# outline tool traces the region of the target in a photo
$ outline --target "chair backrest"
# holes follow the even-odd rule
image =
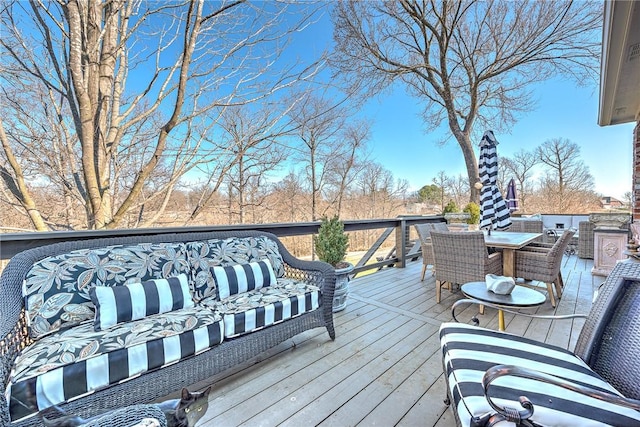
[[[415,224],[414,226],[421,242],[429,241],[430,237],[431,230],[445,231],[449,231],[448,230],[446,223],[441,222],[439,223],[431,223]]]
[[[444,231],[448,231],[446,223],[441,222],[439,223],[433,223],[415,224],[414,226],[418,235],[421,245],[423,252],[426,247],[430,247],[431,243],[431,231],[435,230]]]
[[[439,231],[431,230],[431,236],[435,265],[435,280],[461,284],[473,281],[484,281],[488,251],[485,244],[483,231],[463,232]]]
[[[543,233],[544,227],[542,220],[522,219],[512,218],[512,224],[508,230],[509,231],[517,232],[538,233]],[[534,240],[534,242],[543,242],[543,235]]]
[[[512,224],[508,231],[523,232],[542,233],[544,228],[542,220],[517,219],[512,218]]]
[[[576,231],[573,227],[569,229],[564,231],[560,237],[555,243],[550,250],[547,255],[547,259],[552,271],[554,271],[556,276],[559,273],[564,252]]]
[[[581,258],[585,258],[594,259],[594,230],[595,226],[593,222],[589,221],[581,221],[578,225],[579,236],[578,243],[578,256]]]
[[[640,355],[640,279],[627,278],[627,272],[638,278],[638,267],[626,265],[617,264],[612,273],[602,286],[598,296],[582,329],[575,348],[575,354],[582,358],[590,367],[625,396],[629,398],[640,399],[640,370],[638,366]]]
[[[418,235],[418,237],[421,243],[422,244],[430,241],[430,233],[432,229],[432,225],[430,224],[415,224],[414,226]]]

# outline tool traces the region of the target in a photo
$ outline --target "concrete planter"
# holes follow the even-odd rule
[[[336,279],[335,290],[333,300],[333,312],[338,312],[345,309],[347,304],[347,298],[349,291],[349,274],[354,270],[354,266],[348,262],[349,266],[335,270]]]

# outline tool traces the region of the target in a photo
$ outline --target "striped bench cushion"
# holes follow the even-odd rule
[[[442,323],[440,330],[441,347],[443,354],[443,364],[454,411],[463,426],[472,426],[472,418],[495,412],[489,405],[483,393],[482,378],[486,370],[493,366],[502,364],[519,366],[549,374],[579,385],[590,386],[602,391],[621,394],[589,368],[583,361],[568,351],[561,348],[514,335],[458,323]],[[505,376],[494,381],[490,389],[493,400],[499,405],[522,409],[517,400],[523,395],[530,399],[534,406],[534,414],[530,421],[546,426],[594,426],[609,425],[628,426],[640,424],[640,412],[605,403],[561,388],[534,380]]]
[[[213,296],[200,302],[221,315],[224,325],[224,337],[229,338],[257,330],[317,309],[321,301],[319,288],[315,286],[289,279],[280,278],[275,285],[234,295],[219,301]]]
[[[202,307],[194,307],[147,317],[143,319],[118,325],[103,331],[95,331],[92,322],[88,321],[75,327],[46,336],[25,349],[16,359],[5,394],[9,402],[12,421],[16,420],[48,407],[69,401],[104,387],[121,382],[144,373],[179,361],[204,351],[223,342],[223,328],[220,315]]]

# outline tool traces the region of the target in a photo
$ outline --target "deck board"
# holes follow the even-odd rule
[[[299,335],[238,368],[192,386],[195,391],[213,383],[208,412],[198,425],[204,427],[247,426],[297,426],[301,425],[340,426],[426,426],[449,427],[455,425],[451,411],[444,405],[445,388],[437,329],[443,321],[452,321],[450,306],[462,297],[459,290],[443,290],[441,304],[435,304],[435,282],[429,270],[424,281],[420,281],[421,261],[408,263],[407,268],[387,268],[376,273],[352,280],[347,308],[334,316],[337,339],[331,342],[325,329],[318,328]],[[539,314],[559,314],[588,313],[595,289],[605,278],[590,275],[592,262],[573,255],[563,259],[564,294],[554,311],[549,302],[528,312]],[[571,349],[575,343],[584,320],[543,320],[505,313],[507,331]],[[484,315],[478,315],[478,306],[469,305],[456,311],[457,320],[467,323],[476,315],[483,327],[497,329],[497,311],[487,308]]]

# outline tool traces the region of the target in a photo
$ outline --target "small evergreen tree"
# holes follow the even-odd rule
[[[460,212],[459,208],[453,200],[450,200],[444,208],[442,215],[449,213],[455,213]]]
[[[479,205],[474,202],[469,202],[465,207],[462,212],[469,213],[471,216],[469,220],[468,219],[468,224],[478,224],[480,220],[480,209]]]
[[[343,261],[346,256],[348,244],[348,237],[344,232],[344,224],[340,221],[337,215],[330,219],[324,215],[322,222],[315,240],[315,249],[319,259],[328,263],[334,266]]]

